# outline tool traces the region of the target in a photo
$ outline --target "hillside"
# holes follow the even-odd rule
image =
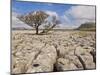
[[[88,23],[81,24],[77,29],[78,30],[84,30],[95,31],[96,29],[96,24],[92,22],[88,22]]]

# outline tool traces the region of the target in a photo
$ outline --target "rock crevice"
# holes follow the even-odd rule
[[[87,32],[86,35],[84,31],[84,35],[85,35],[83,38],[83,34],[77,31],[76,32],[70,31],[71,32],[64,31],[54,32],[53,34],[45,35],[29,35],[24,33],[26,32],[20,32],[16,31],[12,33],[13,37],[12,35],[12,72],[13,74],[26,73],[46,72],[54,72],[61,71],[78,70],[95,69],[96,61],[96,53],[95,46],[90,46],[95,44],[95,33],[91,32]],[[29,33],[31,33],[30,31]]]

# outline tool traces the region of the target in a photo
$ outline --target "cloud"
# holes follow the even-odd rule
[[[46,20],[52,23],[53,21],[53,16],[55,16],[57,20],[59,20],[59,16],[56,12],[52,11],[47,11],[49,10],[45,11],[45,14],[46,12],[49,16]]]
[[[95,7],[93,6],[72,6],[71,9],[70,8],[67,12],[66,10],[66,14],[72,15],[75,19],[82,19],[95,20]]]
[[[52,20],[52,16],[56,16],[57,19],[61,21],[62,24],[60,24],[60,27],[65,28],[75,28],[79,26],[83,23],[88,22],[95,22],[95,16],[96,18],[95,13],[95,6],[73,6],[71,7],[67,10],[64,12],[61,13],[63,14],[59,14],[55,11],[45,10],[44,12],[50,15],[50,17],[48,19],[49,21]],[[12,15],[12,20],[13,26],[15,26],[28,28],[30,27],[15,17],[18,16],[18,13],[13,12]]]
[[[72,6],[70,9],[66,10],[64,14],[62,15],[62,19],[64,23],[65,24],[71,26],[76,26],[74,27],[81,25],[82,23],[89,22],[95,22],[95,7],[93,6]]]
[[[58,19],[58,14],[56,12],[47,10],[47,11],[44,12],[51,16],[56,16]]]
[[[12,28],[30,28],[28,29],[32,28],[26,24],[18,19],[17,16],[20,15],[15,12],[12,12]]]
[[[53,4],[51,3],[46,4],[49,6],[53,6]]]
[[[21,15],[15,12],[12,12],[12,28],[25,28],[32,29],[32,28],[23,22],[18,19],[17,16]],[[56,12],[52,11],[45,11],[46,13],[50,15],[49,19],[48,17],[49,22],[52,18],[52,16],[56,16],[57,20],[58,18],[58,14]]]

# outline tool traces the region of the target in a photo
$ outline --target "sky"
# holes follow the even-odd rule
[[[32,11],[42,10],[43,11],[52,16],[56,16],[61,22],[60,27],[65,28],[74,28],[79,26],[83,23],[88,22],[95,22],[95,6],[78,5],[69,4],[65,4],[51,3],[35,2],[27,2],[12,0],[12,26],[19,27],[17,26],[21,27],[23,26],[27,28],[28,26],[23,23],[16,18],[16,17],[19,13],[21,15],[26,14]],[[22,23],[21,24],[21,25],[18,24]]]

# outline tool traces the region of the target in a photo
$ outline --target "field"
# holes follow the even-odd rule
[[[96,41],[95,34],[97,34],[93,31],[52,31],[48,34],[40,35],[34,35],[35,31],[29,30],[13,30],[12,33],[12,68],[12,72],[13,74],[22,73],[28,73],[45,72],[52,72],[63,71],[76,70],[80,70],[95,69],[96,67]]]

